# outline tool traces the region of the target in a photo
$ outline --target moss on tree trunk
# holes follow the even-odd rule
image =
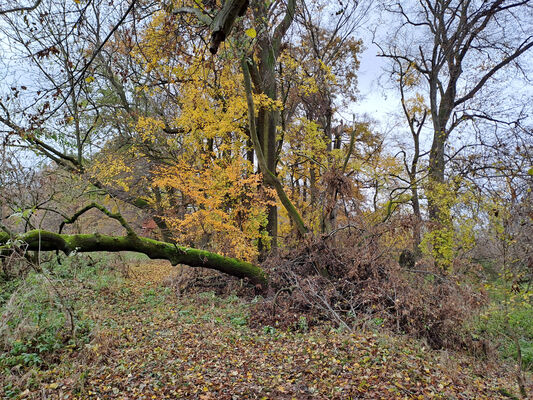
[[[5,232],[0,232],[0,246],[5,247],[10,240],[22,241],[27,244],[27,250],[36,251],[53,251],[58,250],[68,254],[75,252],[94,252],[103,251],[110,252],[129,251],[142,253],[153,259],[162,259],[170,261],[173,265],[184,264],[193,267],[200,267],[212,269],[240,278],[249,278],[251,282],[265,286],[267,285],[267,276],[261,268],[253,264],[207,251],[180,246],[130,234],[123,236],[112,236],[97,234],[61,234],[43,230],[33,230],[17,236],[13,238]]]

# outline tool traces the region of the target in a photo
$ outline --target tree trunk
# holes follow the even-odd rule
[[[258,135],[266,162],[268,170],[276,174],[277,159],[276,144],[276,140],[277,112],[263,107],[258,111],[263,118],[258,122]],[[265,47],[261,50],[260,54],[259,73],[262,79],[262,91],[273,101],[277,101],[277,88],[275,72],[275,60],[268,44],[264,44]],[[268,217],[267,230],[272,239],[271,245],[272,249],[277,247],[277,205],[268,205]],[[274,188],[267,180],[265,182],[269,187]]]
[[[447,137],[445,128],[445,124],[439,124],[438,122],[433,124],[435,129],[432,146],[430,151],[429,162],[429,185],[436,185],[444,183],[445,173],[444,175],[445,167],[445,145]],[[432,221],[439,221],[440,218],[439,205],[435,203],[434,199],[429,198],[428,202],[429,210],[429,216]]]
[[[412,199],[413,214],[414,218],[413,229],[413,254],[415,255],[415,259],[419,259],[421,256],[421,251],[420,247],[421,241],[421,227],[422,219],[419,200],[418,187],[416,181],[411,183]]]
[[[97,252],[102,251],[111,252],[130,251],[144,254],[153,259],[162,259],[170,261],[172,265],[183,264],[193,267],[200,267],[212,269],[240,278],[249,278],[252,283],[267,286],[267,276],[261,268],[250,263],[203,250],[184,247],[130,234],[123,236],[112,236],[97,234],[60,234],[43,230],[35,230],[18,235],[14,238],[4,232],[0,232],[0,245],[5,246],[11,239],[19,240],[27,244],[27,250],[34,251],[61,251],[68,255],[74,252]]]
[[[294,222],[299,233],[303,235],[307,233],[308,229],[299,213],[285,192],[282,184],[277,175],[268,168],[268,164],[258,137],[258,131],[256,125],[254,101],[252,96],[251,79],[250,72],[247,60],[243,58],[241,63],[244,79],[245,94],[248,106],[248,112],[249,128],[254,145],[255,151],[260,169],[263,174],[264,182],[275,189],[280,201],[287,211],[290,218]],[[277,237],[277,208],[276,210],[275,231]],[[270,217],[270,209],[269,214]]]
[[[293,21],[296,1],[289,0],[283,19],[272,29],[268,20],[271,11],[266,2],[252,2],[253,17],[259,22],[257,43],[259,60],[257,70],[254,69],[252,76],[255,92],[264,94],[274,101],[278,101],[278,90],[276,78],[276,62],[281,52],[281,41]],[[276,189],[279,195],[280,187],[276,172],[277,166],[277,145],[276,134],[279,117],[279,111],[266,107],[259,107],[258,114],[256,132],[266,165],[262,166],[273,175],[272,177],[262,169],[265,185]],[[278,214],[276,205],[270,205],[268,209],[268,215],[267,230],[272,239],[271,248],[277,247],[278,226]],[[292,205],[283,191],[281,200],[285,207]],[[289,211],[290,216],[293,211]],[[258,149],[255,154],[258,155]]]

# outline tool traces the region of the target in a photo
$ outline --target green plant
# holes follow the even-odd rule
[[[45,263],[25,276],[14,280],[0,282],[0,343],[4,351],[0,353],[0,368],[10,368],[15,366],[36,367],[47,364],[50,359],[49,355],[67,346],[75,346],[81,343],[88,343],[95,323],[86,314],[84,297],[97,294],[101,288],[113,286],[119,278],[111,271],[105,267],[107,260],[103,257],[96,259],[79,257],[66,257]]]
[[[247,323],[247,318],[244,316],[242,316],[238,315],[240,316],[235,316],[231,318],[231,324],[236,327],[241,327],[246,325]]]
[[[518,293],[513,293],[504,280],[497,280],[490,285],[486,285],[490,293],[490,302],[480,315],[473,320],[470,326],[472,333],[478,337],[487,339],[496,346],[502,357],[517,360],[518,356],[517,341],[520,348],[523,368],[533,371],[533,307],[529,301],[530,297],[525,288],[519,288]]]
[[[308,322],[306,317],[304,316],[300,316],[298,322],[298,330],[304,333],[307,333],[309,330]]]
[[[269,325],[263,327],[263,333],[268,334],[276,334],[276,328],[273,327]]]
[[[152,306],[156,306],[163,303],[171,291],[169,288],[153,289],[155,288],[148,288],[143,290],[143,295],[140,301],[145,304],[151,305]]]

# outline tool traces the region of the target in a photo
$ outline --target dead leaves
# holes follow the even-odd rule
[[[39,398],[41,391],[50,399],[179,399],[186,398],[206,400],[217,399],[350,399],[492,399],[505,398],[500,392],[501,387],[512,387],[512,383],[487,373],[483,376],[475,375],[465,358],[462,365],[449,356],[445,361],[418,343],[374,333],[347,334],[322,327],[307,334],[269,330],[256,331],[234,321],[247,318],[249,304],[234,296],[223,299],[209,293],[196,295],[192,298],[180,298],[158,286],[172,267],[158,263],[147,263],[134,271],[135,277],[127,282],[128,290],[119,290],[103,299],[95,299],[95,314],[103,336],[88,344],[86,352],[99,352],[99,357],[65,357],[55,370],[43,372],[43,383],[39,390],[24,392],[27,398]],[[146,301],[146,295],[154,289],[162,296],[156,301]],[[83,375],[83,384],[77,384]]]

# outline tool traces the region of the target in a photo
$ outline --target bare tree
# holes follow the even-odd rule
[[[408,152],[404,148],[398,153],[402,155],[402,159],[407,179],[397,176],[411,193],[411,204],[414,218],[413,225],[413,249],[415,256],[419,256],[420,252],[422,215],[420,200],[420,194],[419,187],[425,168],[421,165],[423,158],[427,153],[423,148],[422,137],[423,139],[423,131],[428,118],[429,111],[423,103],[421,96],[417,93],[411,94],[413,83],[416,83],[416,72],[411,64],[406,65],[401,59],[394,59],[394,63],[391,72],[391,78],[396,81],[400,96],[401,107],[402,113],[408,128],[412,142],[412,154],[409,160]]]
[[[533,46],[532,22],[533,18],[533,8],[530,0],[511,1],[501,0],[482,1],[478,0],[415,0],[408,2],[387,2],[385,8],[396,18],[401,18],[401,26],[392,34],[393,41],[380,45],[382,56],[390,59],[404,70],[413,69],[421,78],[419,84],[429,103],[429,113],[433,134],[429,159],[429,177],[433,183],[445,182],[446,148],[451,134],[464,122],[491,117],[491,110],[486,102],[482,113],[476,112],[473,101],[482,98],[488,94],[487,88],[503,77],[504,71],[513,67],[527,79],[527,68],[519,63]],[[440,212],[438,205],[431,202],[429,211],[431,220],[439,220]]]
[[[119,29],[130,30],[130,42],[135,0],[123,7],[110,5],[99,0],[81,3],[58,0],[40,0],[35,5],[36,12],[20,17],[18,12],[1,15],[0,37],[6,49],[3,59],[6,75],[0,90],[0,133],[3,144],[13,148],[29,150],[39,159],[43,158],[69,172],[87,179],[100,190],[128,203],[145,208],[146,202],[139,203],[139,198],[146,193],[124,191],[115,185],[109,185],[86,172],[93,154],[100,152],[109,139],[131,135],[131,116],[139,107],[128,94],[124,77],[117,74],[118,67],[111,68],[111,58],[118,60],[117,52],[113,47],[113,38],[125,39]],[[139,172],[135,177],[140,180],[145,176]],[[152,9],[146,8],[142,13],[149,13]]]

